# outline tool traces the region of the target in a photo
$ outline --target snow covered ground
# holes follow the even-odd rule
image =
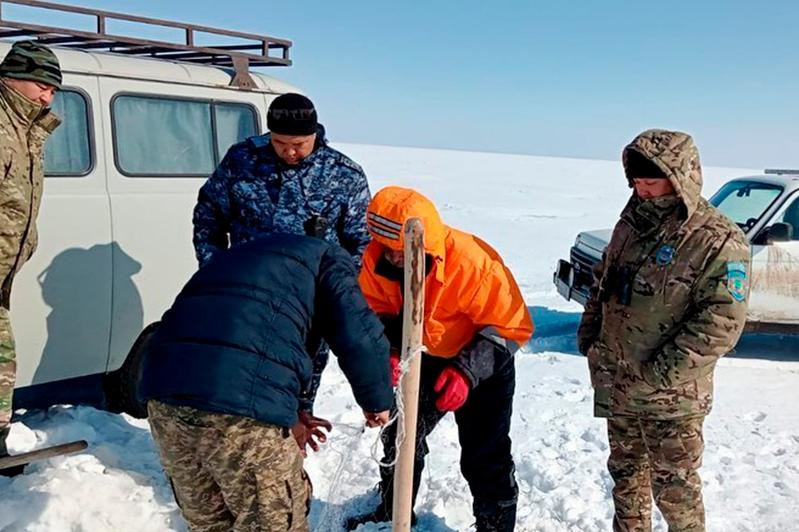
[[[517,387],[512,434],[520,492],[518,531],[596,531],[609,530],[611,481],[604,467],[608,452],[603,421],[592,418],[591,392],[585,360],[576,353],[573,336],[581,309],[558,298],[550,281],[555,260],[566,256],[578,231],[611,226],[629,193],[618,162],[614,162],[353,145],[340,147],[366,168],[374,191],[390,182],[418,188],[438,204],[447,223],[478,234],[498,249],[517,277],[538,327],[536,337],[517,359]],[[88,451],[31,465],[26,475],[0,481],[0,531],[135,531],[186,530],[161,469],[145,422],[85,408],[55,407],[46,412],[29,412],[13,423],[10,445],[15,453],[83,437],[90,442]],[[703,475],[709,531],[797,531],[796,512],[799,484],[799,338],[746,337],[739,357],[722,360],[717,371],[716,407],[706,423],[706,451]],[[360,413],[334,360],[324,377],[316,411],[335,422],[329,443],[306,463],[315,487],[311,519],[313,531],[340,530],[341,518],[372,508],[378,474],[373,449],[377,434],[373,429],[361,430]],[[450,415],[432,435],[430,455],[417,506],[420,531],[467,531],[472,523],[470,491],[459,473],[457,432]],[[706,169],[706,192],[712,193],[724,180],[756,170]],[[658,517],[656,530],[666,530]]]

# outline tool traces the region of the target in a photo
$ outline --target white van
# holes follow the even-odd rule
[[[158,320],[197,266],[192,243],[192,213],[199,189],[232,144],[264,131],[268,106],[275,96],[297,89],[268,75],[250,73],[256,86],[247,90],[230,85],[234,70],[186,63],[54,47],[64,74],[63,87],[52,106],[64,121],[46,144],[44,194],[38,222],[40,233],[39,248],[14,282],[11,307],[12,325],[16,339],[18,366],[14,406],[31,408],[66,402],[106,405],[106,396],[117,405],[132,393],[119,371],[144,325]],[[0,43],[0,57],[8,53],[10,43]]]

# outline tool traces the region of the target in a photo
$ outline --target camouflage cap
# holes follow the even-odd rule
[[[58,60],[50,48],[31,40],[16,42],[6,56],[0,65],[0,77],[40,82],[61,89],[62,75]]]

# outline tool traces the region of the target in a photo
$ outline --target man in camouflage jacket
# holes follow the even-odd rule
[[[0,457],[7,454],[5,439],[9,433],[16,368],[15,346],[9,318],[11,290],[14,277],[35,250],[37,242],[36,219],[41,199],[43,175],[43,148],[45,141],[60,121],[49,108],[56,91],[61,86],[62,77],[58,60],[49,48],[31,41],[16,42],[0,66],[0,160],[3,177],[0,181],[0,325]],[[21,473],[21,467],[10,470],[0,471],[0,475]]]
[[[652,494],[671,531],[704,531],[704,510],[698,473],[703,453],[702,423],[711,408],[715,362],[734,347],[744,327],[747,307],[750,249],[742,231],[700,196],[702,178],[698,152],[691,137],[683,133],[651,129],[639,135],[624,149],[623,160],[629,185],[636,190],[621,215],[601,263],[595,270],[596,280],[578,331],[579,349],[587,355],[595,397],[595,416],[607,418],[610,449],[608,469],[615,482],[613,493],[615,512],[613,527],[616,531],[650,531]]]
[[[218,251],[250,241],[261,235],[272,233],[303,234],[320,238],[344,248],[352,257],[356,267],[360,267],[361,257],[369,239],[366,224],[366,210],[371,198],[366,176],[360,166],[327,144],[323,126],[318,123],[316,110],[309,99],[299,94],[289,93],[277,97],[270,106],[267,118],[268,134],[254,137],[231,147],[217,169],[201,188],[193,219],[194,229],[193,241],[200,266],[205,265]],[[307,389],[302,391],[301,407],[303,411],[311,411],[322,372],[328,360],[328,348],[321,339],[314,337],[309,342],[318,344],[318,348],[309,345],[310,352],[316,352],[314,359],[314,375]]]

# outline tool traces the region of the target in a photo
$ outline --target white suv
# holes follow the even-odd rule
[[[746,330],[768,332],[799,332],[799,170],[766,170],[763,175],[739,177],[728,182],[709,200],[746,233],[752,248],[752,273],[750,302]],[[611,236],[611,229],[581,232],[571,249],[570,261],[560,260],[554,275],[554,282],[560,294],[568,300],[574,300],[584,305],[593,283],[592,267],[599,262]]]

